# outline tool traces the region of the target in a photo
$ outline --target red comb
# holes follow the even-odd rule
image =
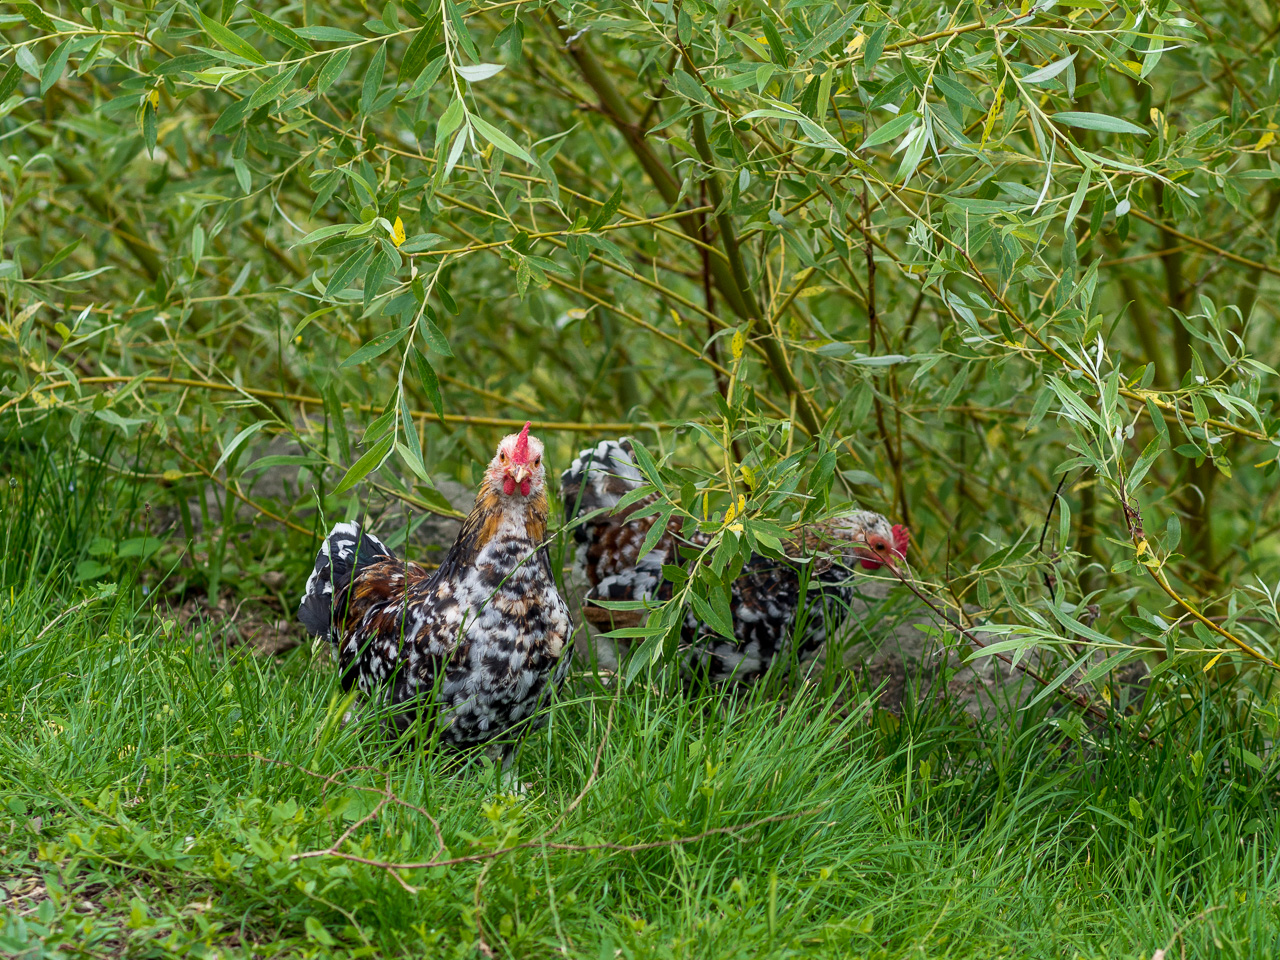
[[[531,422],[526,422],[518,436],[512,456],[512,462],[518,464],[523,464],[527,463],[529,458],[528,447],[528,438]]]
[[[894,552],[900,557],[905,559],[910,541],[910,530],[901,524],[895,524],[892,529],[892,533],[894,545]]]

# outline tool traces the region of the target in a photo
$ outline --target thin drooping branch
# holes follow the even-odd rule
[[[875,356],[877,336],[878,318],[876,302],[876,273],[875,250],[871,239],[870,222],[869,189],[864,179],[862,194],[862,217],[858,222],[864,237],[867,278],[868,356]],[[879,435],[894,477],[894,488],[902,523],[910,527],[910,512],[906,497],[901,458],[886,427],[882,403],[878,392],[873,388],[873,404]]]
[[[618,131],[665,203],[673,206],[680,198],[680,183],[654,151],[637,121],[633,110],[594,55],[583,36],[565,42],[564,49],[576,65],[582,77],[599,99],[601,112]],[[761,314],[746,273],[729,216],[723,211],[716,217],[727,261],[710,257],[709,265],[716,287],[735,314],[749,325],[760,319]],[[757,337],[765,354],[767,365],[789,398],[794,398],[798,422],[811,436],[820,432],[820,425],[808,397],[800,387],[784,357],[781,346],[770,331],[759,331]],[[704,130],[698,145],[701,116],[695,115],[693,126],[695,144],[707,169],[709,193],[718,210],[724,197],[712,172],[711,157]],[[700,224],[696,215],[689,214],[676,221],[690,238],[701,239]],[[570,37],[569,31],[549,8],[546,15],[557,37]]]
[[[989,645],[981,640],[973,631],[955,620],[941,607],[919,589],[912,578],[890,566],[889,571],[895,576],[946,625],[979,649],[984,649]],[[1110,725],[1119,731],[1125,730],[1120,720],[1109,715],[1090,701],[1082,694],[1068,690],[1064,684],[1058,684],[1055,691],[1058,695],[1074,704],[1100,722]],[[1015,662],[1008,654],[999,652],[992,654],[1013,669],[1017,669],[1043,687],[1049,688],[1053,683],[1042,674],[1022,661]],[[1140,729],[1136,732],[1144,742],[1151,742],[1147,733]]]

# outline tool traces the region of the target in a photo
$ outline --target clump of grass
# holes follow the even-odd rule
[[[659,675],[622,689],[579,678],[519,755],[523,795],[505,793],[492,767],[453,771],[446,756],[388,747],[369,724],[340,725],[344,703],[326,656],[303,646],[276,660],[229,651],[215,622],[181,632],[146,603],[127,569],[113,590],[74,580],[86,523],[104,536],[132,535],[139,512],[130,482],[79,468],[70,481],[45,454],[5,503],[7,537],[31,536],[26,551],[5,551],[0,621],[0,873],[7,897],[0,920],[0,951],[29,956],[219,955],[702,957],[819,956],[1146,956],[1174,941],[1193,955],[1249,956],[1276,940],[1280,821],[1266,752],[1205,699],[1144,744],[1126,727],[1071,739],[1056,725],[1048,702],[1012,718],[976,724],[947,702],[907,708],[901,720],[887,723],[812,686],[772,695],[683,694]],[[401,871],[388,864],[461,861]],[[376,809],[388,786],[398,800]]]

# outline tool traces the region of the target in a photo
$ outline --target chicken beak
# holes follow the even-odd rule
[[[517,464],[514,470],[513,479],[517,485],[521,484],[529,477],[532,471],[527,464]]]

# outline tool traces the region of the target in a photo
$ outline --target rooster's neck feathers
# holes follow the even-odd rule
[[[502,565],[521,562],[540,547],[546,535],[548,520],[548,503],[545,493],[539,489],[527,497],[512,497],[503,495],[499,485],[486,479],[479,491],[471,512],[464,522],[456,540],[440,568],[444,575],[483,560],[491,564],[496,560]]]

